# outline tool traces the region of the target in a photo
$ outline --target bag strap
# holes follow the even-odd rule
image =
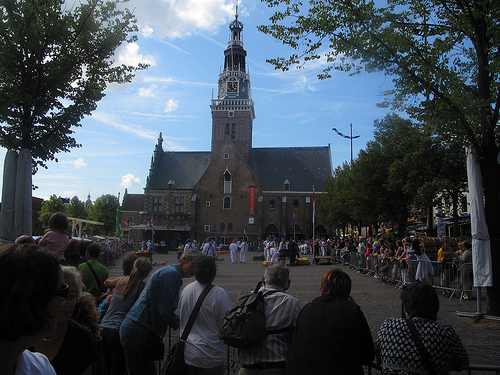
[[[204,289],[198,298],[197,302],[192,311],[186,325],[184,329],[181,337],[180,340],[184,341],[186,340],[193,325],[197,315],[205,298],[214,286],[213,284],[208,284]]]
[[[102,284],[95,271],[91,264],[90,264],[88,260],[85,261],[85,262],[88,266],[98,284],[100,293],[103,293],[102,286]]]
[[[257,294],[262,286],[263,285],[263,281],[259,281],[256,286],[255,290],[252,292],[255,294]]]
[[[272,330],[267,330],[267,335],[270,335],[280,333],[287,331],[291,329],[293,330],[295,325],[291,325],[280,329]],[[262,297],[264,298],[277,292],[279,291],[275,290],[269,290],[271,291],[267,291],[264,293],[261,292]],[[259,291],[261,287],[264,283],[263,281],[259,281],[253,293],[255,294],[259,293]]]
[[[430,375],[436,375],[435,369],[431,361],[430,355],[424,346],[413,321],[411,318],[405,320],[409,328],[412,338],[416,345],[421,358],[425,368]]]

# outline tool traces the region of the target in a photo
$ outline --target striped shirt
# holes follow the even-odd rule
[[[271,285],[266,285],[259,290],[265,293],[271,291],[277,291],[265,297],[265,306],[266,330],[277,330],[296,325],[298,316],[301,309],[301,304],[297,298],[285,293],[283,289],[279,287]],[[287,360],[287,355],[293,332],[291,329],[280,333],[268,335],[262,344],[250,349],[239,349],[240,363],[243,365],[249,365],[261,363],[276,362],[282,362]]]

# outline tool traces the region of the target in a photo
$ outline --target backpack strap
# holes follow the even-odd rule
[[[276,334],[288,331],[288,330],[292,330],[292,333],[295,327],[294,325],[291,325],[286,327],[274,330],[266,330],[267,334],[267,335]],[[279,291],[276,290],[269,290],[271,291],[267,291],[264,293],[260,292],[265,301],[265,297],[266,297],[275,293]],[[264,281],[260,281],[257,285],[256,290],[258,294],[261,286],[262,286],[263,282]],[[255,290],[254,293],[256,293]]]

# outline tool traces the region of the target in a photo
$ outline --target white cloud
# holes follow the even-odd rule
[[[156,97],[156,93],[157,85],[152,84],[149,88],[139,88],[139,96],[144,97]]]
[[[154,32],[154,29],[146,25],[140,29],[140,33],[145,37],[147,38],[151,36]]]
[[[87,166],[87,163],[85,163],[83,158],[79,158],[75,160],[74,165],[77,168],[79,168]]]
[[[73,161],[67,160],[60,160],[60,162],[63,167],[66,165],[71,165],[75,167],[75,168],[79,168],[87,166],[87,164],[82,157],[80,157]]]
[[[187,86],[212,87],[217,87],[217,82],[213,83],[207,83],[191,81],[182,80],[176,79],[172,77],[158,76],[151,76],[147,75],[142,77],[143,82],[147,83],[150,82],[154,82],[164,84],[166,85],[171,84],[175,84]]]
[[[165,112],[169,113],[170,112],[176,111],[179,105],[178,101],[177,101],[173,99],[169,99],[167,103],[166,102]]]
[[[177,38],[201,31],[211,32],[215,32],[220,25],[227,24],[228,20],[234,16],[234,4],[225,0],[184,0],[180,1],[174,0],[132,0],[127,4],[130,10],[135,8],[134,14],[138,17],[138,25],[144,36],[151,36],[152,33],[161,38],[167,37],[172,38]]]
[[[295,92],[316,91],[316,88],[313,86],[317,84],[317,82],[318,81],[309,79],[306,75],[301,75],[295,78],[295,80],[291,82],[287,88],[288,93],[289,92]]]
[[[130,188],[134,186],[140,186],[141,184],[140,179],[135,177],[133,174],[128,174],[124,176],[122,176],[122,181],[120,185],[121,186],[125,188]]]
[[[156,139],[157,135],[155,131],[147,130],[136,124],[132,125],[125,124],[117,121],[111,116],[107,114],[100,112],[95,112],[92,117],[99,121],[101,121],[108,125],[123,131],[131,133],[136,135],[142,138],[150,140],[152,139]]]
[[[139,53],[139,45],[136,43],[130,43],[124,42],[121,46],[116,49],[115,54],[115,64],[120,65],[122,64],[136,66],[140,63],[148,64],[152,66],[156,65],[156,59],[154,56],[150,55],[145,56]]]

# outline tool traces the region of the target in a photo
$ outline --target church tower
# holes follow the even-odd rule
[[[228,47],[224,52],[224,70],[219,74],[217,99],[212,99],[210,107],[212,114],[212,137],[211,152],[213,157],[224,142],[229,139],[236,147],[248,164],[250,151],[252,147],[252,124],[255,117],[254,106],[251,96],[250,78],[246,68],[246,52],[243,47],[242,33],[243,25],[238,19],[237,8],[235,19],[230,25],[230,39],[228,43]]]

